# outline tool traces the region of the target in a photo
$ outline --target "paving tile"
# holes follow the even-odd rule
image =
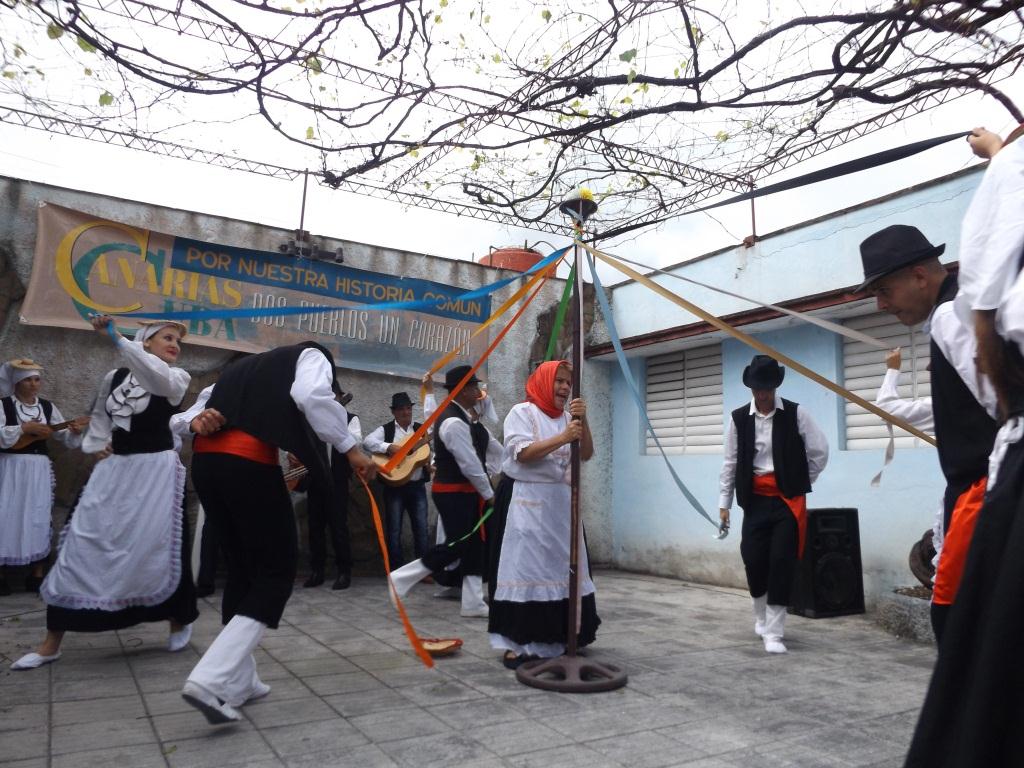
[[[400,709],[389,710],[351,718],[350,722],[367,736],[370,741],[379,744],[389,741],[452,732],[449,726],[423,709]]]
[[[262,729],[260,733],[276,752],[289,758],[304,754],[319,753],[334,749],[359,746],[370,743],[366,736],[346,721],[339,718],[332,720]]]
[[[107,720],[80,723],[73,725],[53,725],[52,730],[51,748],[54,755],[58,754],[151,743],[157,740],[149,723],[145,717],[129,719]]]
[[[378,747],[374,745],[365,745],[349,748],[340,748],[323,752],[318,752],[291,758],[286,761],[287,768],[352,768],[356,766],[360,768],[395,768],[399,765]]]
[[[53,703],[53,725],[64,726],[116,719],[130,720],[145,717],[146,709],[140,696],[134,695],[105,698],[100,700],[82,700],[58,701]],[[179,695],[178,700],[184,704]]]
[[[299,723],[309,723],[339,718],[339,714],[320,698],[311,694],[307,697],[289,700],[285,703],[272,702],[267,698],[261,699],[245,706],[244,711],[246,717],[253,722],[256,727],[260,729]]]
[[[113,747],[89,751],[77,751],[53,756],[52,768],[108,768],[112,766],[130,766],[134,768],[164,768],[166,763],[162,747],[157,743],[140,745]]]
[[[456,733],[410,738],[379,744],[380,748],[395,760],[399,765],[420,768],[448,768],[452,766],[468,766],[473,765],[488,766],[501,765],[501,759],[479,742],[465,734]]]
[[[338,713],[347,718],[353,718],[387,710],[417,708],[413,703],[399,692],[389,688],[378,687],[370,690],[361,691],[325,696],[323,700]]]
[[[567,739],[564,735],[535,721],[514,720],[514,721],[491,724],[482,723],[463,732],[478,741],[491,751],[500,756],[507,757],[564,745]]]
[[[9,700],[0,706],[0,733],[9,731],[43,729],[48,728],[49,705],[44,703],[34,704],[19,704]]]
[[[507,762],[515,768],[619,768],[623,764],[586,747],[574,744],[569,744],[561,746],[508,757]]]
[[[239,732],[236,726],[231,725],[219,726],[208,726],[203,720],[203,725],[208,729],[206,734],[197,738],[164,743],[163,750],[170,768],[219,768],[226,765],[251,765],[261,761],[268,761],[272,764],[279,762],[277,757],[259,733],[253,731]]]
[[[48,735],[46,727],[37,729],[9,731],[2,734],[3,753],[4,758],[12,761],[33,758],[46,757],[48,753]]]
[[[200,712],[190,706],[188,711],[178,713],[152,716],[151,721],[162,743],[171,744],[181,741],[198,738],[205,738],[210,732],[210,726]],[[252,724],[245,719],[229,726],[231,733],[243,733],[254,730]]]

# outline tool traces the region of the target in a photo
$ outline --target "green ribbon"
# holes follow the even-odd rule
[[[567,311],[572,289],[575,282],[576,265],[574,263],[572,267],[563,292],[556,314],[554,325],[549,340],[544,359],[545,362],[553,359],[555,352],[558,338],[560,335]]]
[[[448,543],[449,548],[463,542],[472,536],[478,531],[485,521],[489,518],[493,511],[493,506],[489,506],[484,512],[473,528],[468,533],[456,540]]]

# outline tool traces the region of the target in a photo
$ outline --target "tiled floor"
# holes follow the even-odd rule
[[[862,616],[815,621],[789,617],[786,656],[767,656],[752,631],[748,598],[737,591],[608,571],[597,574],[599,611],[604,621],[591,655],[626,667],[630,684],[616,692],[582,695],[547,693],[520,685],[489,648],[483,620],[459,618],[457,602],[432,598],[433,586],[423,585],[412,592],[407,606],[421,636],[462,636],[465,648],[428,670],[412,655],[381,580],[357,579],[347,592],[297,588],[280,629],[267,635],[258,653],[261,677],[274,687],[269,697],[245,707],[243,723],[213,728],[178,695],[186,674],[219,629],[218,600],[204,601],[190,648],[176,655],[165,652],[166,627],[155,625],[102,635],[68,635],[60,662],[31,672],[7,672],[9,661],[29,649],[41,636],[44,620],[41,602],[26,594],[0,599],[0,765],[21,767],[184,766],[436,766],[542,768],[605,766],[715,768],[794,766],[901,766],[934,658],[933,648],[891,638]]]

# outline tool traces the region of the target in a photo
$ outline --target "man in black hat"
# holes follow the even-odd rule
[[[484,529],[479,526],[485,508],[494,495],[488,475],[499,470],[502,458],[502,446],[479,420],[474,406],[481,396],[479,381],[468,366],[458,366],[446,372],[444,387],[451,392],[467,379],[450,405],[443,411],[435,424],[434,435],[435,472],[432,488],[432,497],[443,522],[447,538],[444,544],[437,545],[421,558],[391,572],[395,592],[401,597],[427,575],[439,572],[458,558],[463,573],[461,616],[488,617],[488,607],[483,598],[482,578],[485,565]]]
[[[806,528],[806,495],[828,461],[828,445],[825,436],[807,412],[796,403],[779,397],[776,391],[786,372],[772,357],[757,354],[743,372],[743,383],[752,390],[752,401],[733,411],[730,418],[724,463],[720,478],[720,516],[723,528],[727,530],[734,489],[738,504],[744,510],[741,551],[755,615],[755,633],[763,638],[765,650],[770,653],[785,653],[784,626],[796,564],[802,555]]]
[[[424,468],[417,468],[409,476],[407,481],[400,485],[384,485],[385,526],[389,561],[393,569],[403,564],[401,540],[403,516],[408,513],[413,535],[413,545],[416,558],[421,558],[428,549],[426,484],[427,476]],[[364,447],[373,454],[393,455],[422,425],[413,421],[413,402],[405,391],[393,394],[390,409],[394,417],[391,421],[377,428],[364,439]]]
[[[892,225],[870,236],[860,244],[865,280],[858,290],[866,289],[876,298],[879,309],[895,316],[908,327],[923,322],[931,338],[930,372],[933,416],[940,464],[946,480],[944,499],[944,542],[934,581],[932,604],[932,624],[937,640],[941,640],[947,615],[957,593],[975,523],[985,495],[988,462],[997,430],[995,393],[976,369],[976,347],[975,333],[956,316],[953,301],[957,292],[957,279],[942,266],[938,259],[946,245],[933,246],[915,226]]]

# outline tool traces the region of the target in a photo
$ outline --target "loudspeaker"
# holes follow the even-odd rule
[[[852,508],[808,509],[807,514],[807,527],[804,554],[798,565],[789,609],[790,613],[810,618],[817,618],[864,613],[864,596],[857,510]]]

